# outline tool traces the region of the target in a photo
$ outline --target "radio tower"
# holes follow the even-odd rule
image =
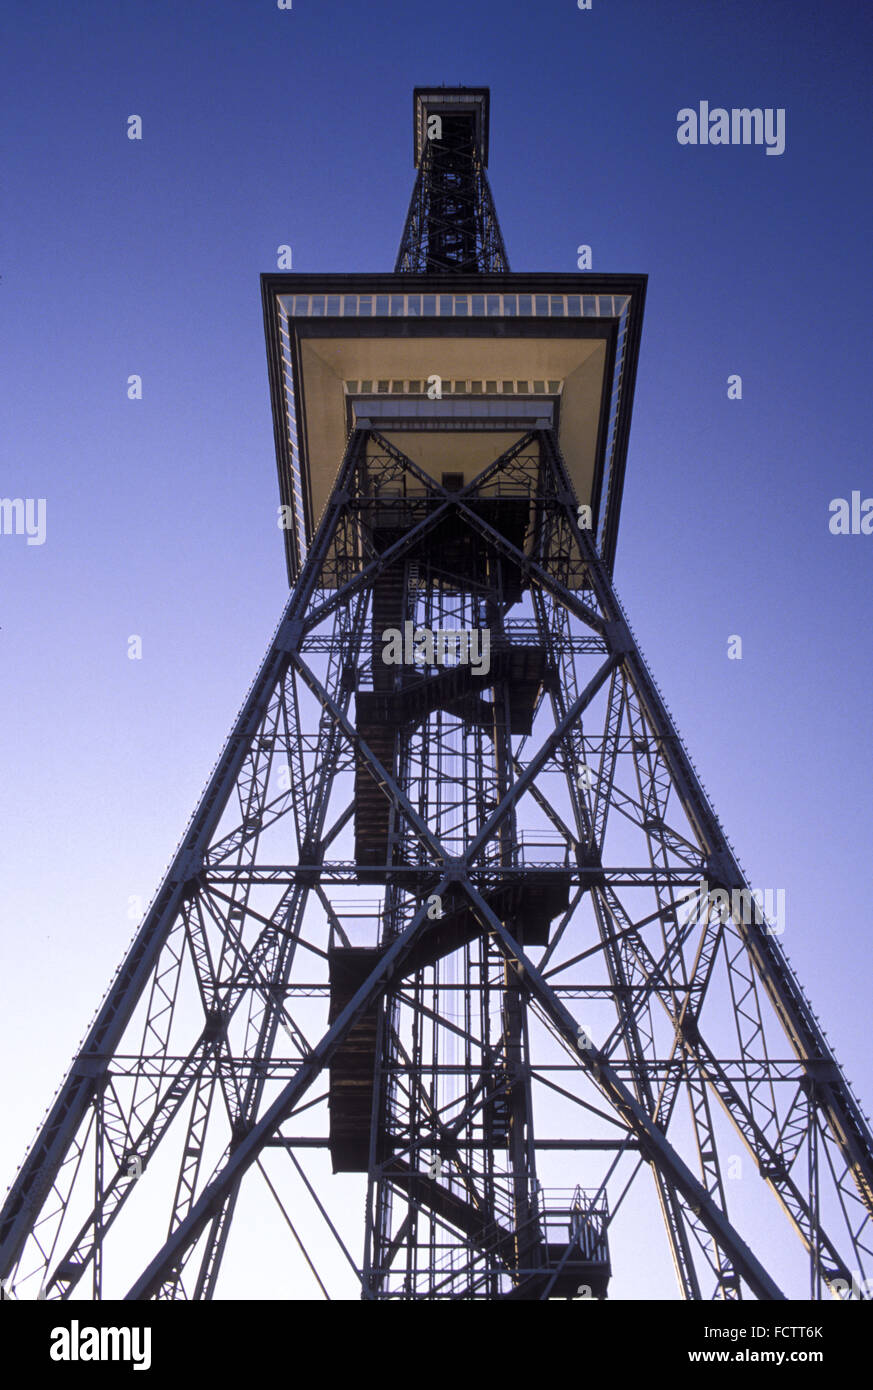
[[[284,1295],[411,1299],[606,1298],[611,1276],[635,1261],[674,1275],[684,1299],[823,1298],[870,1274],[873,1138],[860,1108],[712,809],[611,585],[646,281],[644,276],[510,273],[488,183],[488,90],[431,88],[414,91],[415,186],[394,274],[265,274],[262,287],[290,596],[273,640],[166,876],[9,1192],[0,1220],[0,1269],[7,1298],[211,1299],[254,1237],[249,1192],[270,1203],[259,1260],[276,1255]],[[651,1285],[651,1298],[676,1294],[670,1282]]]

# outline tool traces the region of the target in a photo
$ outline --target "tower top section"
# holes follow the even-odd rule
[[[465,487],[486,466],[531,432],[550,431],[567,464],[568,478],[578,503],[587,507],[597,547],[609,568],[614,555],[645,293],[645,276],[511,272],[487,177],[490,93],[486,87],[417,87],[413,98],[416,177],[393,274],[269,274],[261,277],[284,537],[290,581],[297,576],[327,508],[351,432],[379,435],[439,485],[444,477]]]
[[[396,271],[446,274],[508,272],[509,266],[487,176],[490,89],[466,87],[417,87],[413,95],[414,152],[417,175],[395,267]]]
[[[488,165],[488,148],[490,89],[486,87],[416,87],[413,94],[414,167],[419,168],[429,138],[443,139],[442,126],[447,121],[451,129],[447,134],[461,135],[464,143],[472,142],[483,167]]]

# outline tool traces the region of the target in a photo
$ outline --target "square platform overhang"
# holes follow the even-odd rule
[[[424,430],[391,437],[427,471],[454,469],[464,473],[466,482],[519,436],[519,429],[483,428],[481,413],[470,432],[457,428],[460,401],[550,401],[560,444],[578,501],[591,504],[598,547],[611,567],[614,557],[646,283],[646,276],[574,274],[507,274],[460,276],[404,274],[322,275],[273,273],[261,278],[281,503],[290,508],[293,525],[285,531],[289,580],[295,579],[333,487],[355,416],[366,413],[360,401],[367,396],[426,399],[426,381],[435,374],[443,381],[445,416],[454,418],[449,433]]]

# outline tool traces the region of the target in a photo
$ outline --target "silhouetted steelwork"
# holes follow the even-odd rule
[[[299,1291],[398,1299],[605,1297],[613,1263],[645,1253],[654,1265],[658,1216],[684,1298],[813,1297],[869,1271],[873,1169],[871,1132],[722,830],[629,627],[569,462],[562,455],[559,421],[579,412],[564,389],[531,404],[514,383],[488,383],[489,355],[521,316],[528,339],[537,306],[517,277],[489,278],[500,231],[478,184],[474,202],[440,206],[422,191],[396,310],[426,318],[429,280],[410,281],[407,270],[480,267],[484,319],[505,315],[482,351],[486,390],[431,404],[420,379],[396,402],[371,382],[330,387],[352,414],[345,452],[317,531],[299,538],[303,564],[276,633],[167,875],[12,1187],[0,1218],[0,1268],[14,1297],[118,1296],[114,1249],[138,1252],[128,1298],[211,1298],[215,1292],[244,1177],[258,1169],[292,1243]],[[639,326],[618,304],[618,284],[578,276],[577,295],[547,296],[541,320],[562,352],[591,292],[585,352],[614,332],[602,373]],[[361,294],[343,304],[292,304],[301,341],[271,358],[275,402],[311,344],[361,336]],[[414,458],[431,431],[463,462],[477,446],[485,461],[437,475]],[[471,320],[446,317],[425,327],[456,351]],[[390,319],[370,302],[368,352],[383,352]],[[467,132],[484,148],[488,105],[472,91]],[[428,113],[460,93],[435,91],[416,105],[419,139]],[[591,420],[601,442],[627,435],[628,381],[612,434]],[[301,292],[301,277],[267,280],[266,298]],[[771,1234],[780,1215],[797,1233],[796,1257]],[[644,1185],[654,1199],[648,1225],[633,1202]],[[591,474],[589,498],[619,489]],[[420,186],[441,160],[421,152]],[[494,456],[475,442],[494,429]],[[489,251],[476,229],[491,221]]]
[[[395,266],[396,272],[461,272],[472,273],[509,271],[509,265],[486,173],[488,142],[487,89],[435,89],[428,107],[425,89],[415,90],[417,176]]]

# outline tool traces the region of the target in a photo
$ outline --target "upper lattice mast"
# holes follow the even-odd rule
[[[414,94],[415,163],[418,171],[394,271],[476,273],[509,271],[508,261],[487,177],[489,92],[487,88],[416,88]]]

